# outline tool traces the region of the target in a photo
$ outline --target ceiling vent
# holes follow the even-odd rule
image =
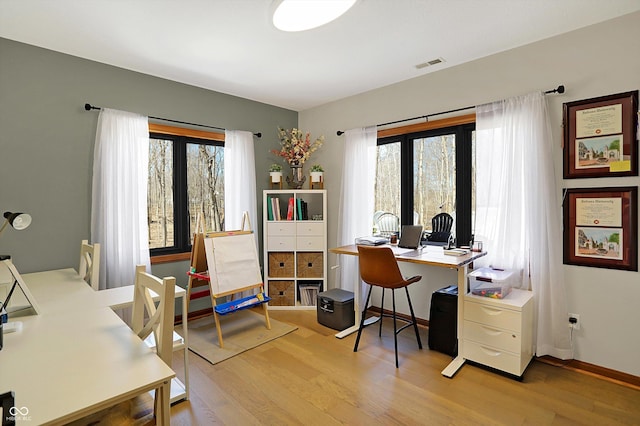
[[[414,67],[417,69],[422,69],[431,66],[437,65],[446,61],[444,59],[440,57],[417,65]]]

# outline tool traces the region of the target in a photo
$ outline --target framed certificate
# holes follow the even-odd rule
[[[637,139],[638,115],[638,91],[629,92],[567,103],[563,104],[563,120],[564,126],[563,143],[563,164],[564,178],[580,178],[626,176],[638,176]]]
[[[564,263],[576,265],[637,271],[637,238],[638,234],[637,199],[637,187],[567,189],[564,198]]]

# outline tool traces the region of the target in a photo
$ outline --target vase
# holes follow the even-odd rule
[[[307,177],[304,175],[303,168],[302,164],[291,164],[291,176],[287,176],[286,180],[290,188],[297,189],[301,189]]]

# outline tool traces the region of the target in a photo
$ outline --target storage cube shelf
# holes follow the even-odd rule
[[[264,261],[266,265],[264,279],[267,293],[270,298],[269,307],[277,309],[315,309],[318,294],[326,289],[327,271],[327,255],[326,236],[327,232],[326,213],[326,190],[291,190],[264,190],[263,198]]]

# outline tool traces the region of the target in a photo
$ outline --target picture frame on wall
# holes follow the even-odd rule
[[[637,196],[638,191],[637,187],[630,187],[588,188],[566,189],[564,197],[564,223],[563,236],[564,248],[563,252],[565,264],[593,267],[638,271],[637,258],[637,239],[638,235]]]
[[[638,124],[638,90],[629,92],[565,103],[563,105],[563,171],[564,179],[624,176],[638,176],[637,132]]]

